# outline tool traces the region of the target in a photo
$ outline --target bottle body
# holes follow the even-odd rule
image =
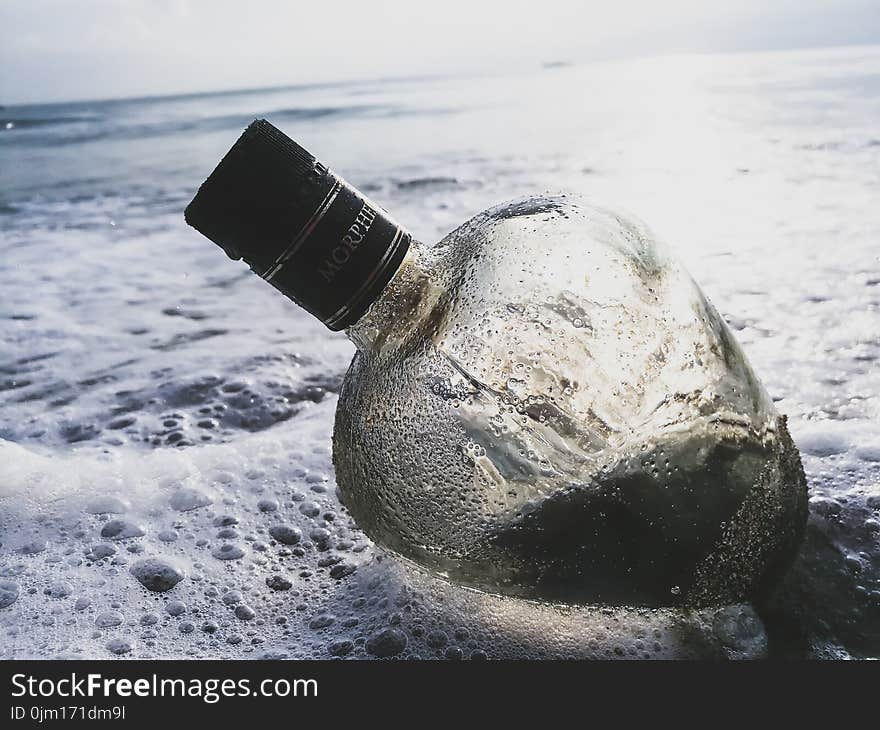
[[[345,329],[358,348],[340,391],[334,434],[334,461],[341,497],[360,527],[378,543],[460,582],[488,590],[542,599],[637,605],[704,605],[754,598],[773,584],[793,556],[806,521],[806,484],[799,458],[784,425],[724,322],[687,273],[638,221],[565,195],[533,197],[496,207],[467,222],[431,249],[420,245],[388,214],[266,120],[254,120],[206,180],[185,211],[186,221],[332,329]]]
[[[798,543],[806,512],[806,488],[799,460],[783,423],[722,319],[689,276],[640,223],[570,196],[540,196],[500,206],[474,218],[430,249],[415,244],[381,296],[348,333],[359,347],[340,393],[334,436],[334,460],[341,497],[360,527],[376,541],[451,578],[479,588],[533,598],[642,605],[699,604],[742,599],[762,590],[786,567]]]

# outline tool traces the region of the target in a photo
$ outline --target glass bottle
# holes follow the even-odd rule
[[[430,248],[418,242],[387,214],[265,121],[254,122],[186,209],[189,222],[332,328],[344,330],[358,348],[339,394],[333,443],[336,477],[342,501],[363,530],[379,544],[450,579],[485,590],[550,600],[637,605],[703,605],[748,599],[768,592],[786,569],[800,541],[806,517],[806,485],[799,457],[784,424],[727,326],[685,270],[638,220],[566,194],[538,195],[498,206],[473,218]]]

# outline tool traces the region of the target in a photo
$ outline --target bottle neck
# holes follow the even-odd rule
[[[364,355],[378,356],[398,349],[414,329],[430,315],[441,293],[435,283],[427,248],[413,239],[399,267],[382,291],[365,313],[352,325],[345,332]]]
[[[379,206],[343,180],[328,171],[325,176],[332,184],[321,202],[317,204],[310,219],[280,253],[273,252],[268,265],[255,266],[255,261],[248,261],[256,272],[318,318],[331,330],[345,329],[358,320],[387,284],[408,250],[411,236]]]
[[[391,340],[412,314],[426,279],[420,274],[422,255],[417,250],[410,251],[411,235],[381,208],[265,120],[257,120],[250,125],[200,188],[185,212],[187,222],[223,248],[232,259],[244,259],[253,271],[335,331],[348,329],[359,347],[369,349]]]

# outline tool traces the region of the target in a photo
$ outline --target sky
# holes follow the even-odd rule
[[[556,60],[573,61],[692,52],[732,52],[880,43],[880,0],[529,0],[308,0],[0,0],[0,104],[108,98],[257,87],[336,80],[506,71]]]

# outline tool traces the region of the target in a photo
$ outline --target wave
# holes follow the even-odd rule
[[[442,176],[430,176],[426,177],[420,177],[396,181],[395,184],[398,189],[419,189],[439,187],[445,188],[454,187],[460,187],[462,183],[460,180],[454,177]]]
[[[4,117],[0,116],[0,133],[8,133],[31,128],[61,125],[65,125],[84,122],[87,123],[100,121],[104,118],[99,115],[68,115],[64,116],[28,117]]]
[[[4,127],[0,136],[0,145],[9,144],[36,146],[60,146],[101,140],[120,139],[128,140],[195,132],[208,132],[231,128],[241,129],[258,117],[266,117],[275,121],[312,120],[339,117],[349,118],[364,115],[393,116],[406,113],[398,107],[387,105],[363,104],[350,105],[284,108],[266,111],[262,110],[208,117],[150,121],[127,122],[123,119],[108,119],[104,117],[71,116],[35,117],[19,119],[5,119],[0,126]],[[42,127],[62,126],[66,128],[43,133]],[[73,126],[73,122],[86,123]]]

